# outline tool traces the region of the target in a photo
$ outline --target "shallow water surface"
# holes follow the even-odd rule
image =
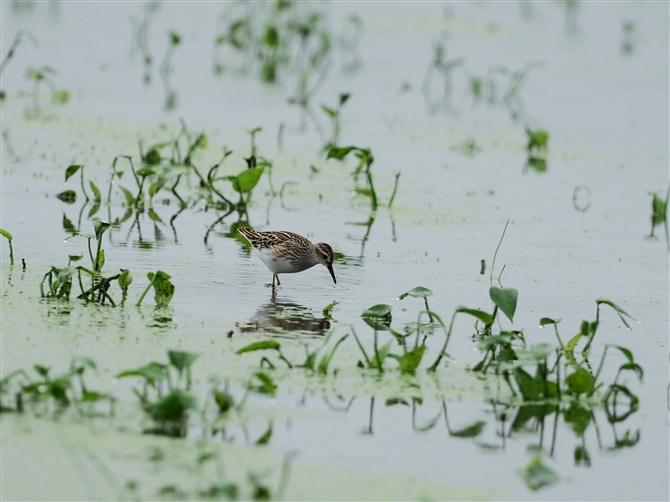
[[[117,398],[113,417],[102,402],[95,417],[43,403],[27,405],[24,413],[2,413],[2,497],[9,499],[202,499],[227,497],[211,488],[224,480],[238,484],[242,498],[256,497],[257,477],[286,499],[421,499],[668,500],[668,251],[662,223],[650,235],[651,195],[668,189],[668,4],[656,3],[417,3],[298,4],[281,13],[268,4],[66,3],[2,2],[2,55],[6,54],[19,28],[29,30],[40,43],[36,49],[25,36],[2,72],[2,228],[11,232],[16,264],[10,265],[6,239],[2,238],[2,375],[44,364],[55,375],[67,373],[72,357],[90,357],[98,367],[86,371],[87,385]],[[598,332],[587,361],[576,360],[595,375],[607,344],[627,347],[644,372],[641,382],[631,370],[617,374],[626,354],[610,346],[597,380],[605,385],[592,396],[533,404],[514,394],[502,376],[472,371],[485,354],[478,348],[483,326],[464,314],[456,317],[447,352],[434,373],[428,370],[445,341],[442,327],[421,316],[426,349],[416,375],[402,375],[394,358],[384,360],[385,372],[357,367],[365,361],[353,332],[368,353],[391,341],[391,354],[404,353],[389,331],[375,331],[359,318],[372,304],[391,304],[394,330],[416,323],[424,300],[400,295],[418,285],[432,290],[428,305],[448,324],[457,306],[493,311],[488,287],[501,283],[519,291],[513,323],[500,312],[492,330],[521,331],[528,345],[558,344],[552,325],[539,327],[541,317],[556,318],[563,343],[579,332],[583,321],[596,320],[596,299],[608,298],[632,316],[629,330],[610,307],[600,305]],[[292,65],[280,68],[276,84],[262,83],[253,60],[217,48],[216,38],[240,12],[256,21],[300,18],[318,11],[333,44],[323,82],[310,103],[320,129],[290,101],[301,74]],[[185,167],[177,189],[185,205],[165,185],[140,213],[131,209],[120,187],[138,191],[126,159],[118,160],[115,179],[110,168],[115,155],[129,155],[140,170],[139,141],[146,148],[179,135],[181,118],[192,135],[206,134],[206,147],[194,149],[192,163],[204,176],[230,148],[218,176],[236,175],[246,169],[251,147],[248,131],[255,127],[257,155],[272,160],[243,210],[208,203],[195,171]],[[198,405],[178,439],[143,433],[153,426],[131,389],[140,382],[117,374],[155,361],[165,363],[170,348],[200,354],[192,368],[192,391]],[[66,266],[69,255],[84,255],[79,264],[91,267],[85,237],[70,238],[72,231],[93,232],[92,217],[114,223],[103,236],[105,278],[129,268],[134,276],[125,307],[79,301],[76,279],[70,301],[40,297],[40,283],[50,266]],[[259,230],[289,230],[334,247],[337,285],[323,266],[285,276],[275,295],[269,286],[272,274],[236,233],[241,223]],[[331,125],[321,103],[333,108],[340,92],[352,93],[342,108],[339,144],[370,148],[378,209],[355,186],[353,153],[342,163],[323,154]],[[275,351],[234,353],[249,343],[271,339],[280,343],[283,356],[296,367],[331,334],[328,347],[345,334],[325,376],[285,364]],[[169,273],[176,290],[168,307],[155,308],[152,290],[139,308],[135,303],[157,269]],[[50,104],[49,85],[41,84],[36,105],[26,70],[44,65],[58,70],[46,76],[70,94],[66,104]],[[638,406],[607,409],[597,401],[615,378],[639,399]],[[529,161],[525,128],[549,131],[548,149],[541,162]],[[65,168],[84,164],[84,178],[101,189],[102,203],[84,202],[78,172],[63,185]],[[220,417],[210,390],[225,387],[246,406]],[[533,491],[523,477],[536,457],[556,477]],[[179,34],[166,87],[159,72],[171,30]],[[356,50],[347,49],[339,35],[352,28],[352,13],[364,27]],[[274,396],[244,389],[258,381],[259,365],[278,387]],[[443,76],[426,72],[441,42],[443,62],[462,60]],[[152,64],[145,71],[137,28],[145,21]],[[503,99],[515,77],[531,61],[518,93]],[[78,193],[73,205],[55,197],[66,188]],[[282,466],[288,454],[293,460],[282,490]],[[216,185],[233,200],[238,198],[225,179]],[[471,87],[474,77],[483,79],[480,98]],[[494,253],[509,219],[491,279]],[[118,304],[122,293],[114,282],[109,293]],[[560,373],[575,371],[562,354]],[[401,173],[393,205],[388,207],[397,173]],[[2,405],[14,407],[12,394],[4,393]]]

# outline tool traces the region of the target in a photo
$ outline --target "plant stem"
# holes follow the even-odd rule
[[[398,186],[400,174],[402,173],[398,172],[395,177],[395,181],[393,190],[390,198],[388,203],[388,207],[391,208],[395,198]]]
[[[152,287],[156,276],[154,274],[154,276],[138,300],[136,304],[137,307],[139,307],[150,288]]]
[[[498,244],[495,251],[491,268],[490,279],[490,283],[492,286],[492,282],[493,272],[495,267],[495,263],[498,251],[503,240],[510,220],[508,219],[505,226],[502,234]]]
[[[80,167],[81,179],[81,185],[82,191],[87,203],[90,200],[85,189],[84,180],[84,166],[82,165],[81,169]]]

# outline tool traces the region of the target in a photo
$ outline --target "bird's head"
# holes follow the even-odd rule
[[[335,284],[337,283],[336,278],[332,267],[334,259],[334,254],[333,250],[330,245],[326,243],[321,242],[316,244],[316,254],[319,260],[319,262],[327,268],[331,275]]]

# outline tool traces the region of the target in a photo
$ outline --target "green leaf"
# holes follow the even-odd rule
[[[530,376],[526,371],[521,368],[515,368],[514,373],[515,379],[525,400],[537,400],[543,391],[543,383]]]
[[[92,182],[94,181],[89,181],[90,186],[92,191],[94,195],[94,200],[97,201],[101,200],[101,193],[97,186]]]
[[[251,191],[257,185],[264,170],[264,167],[257,167],[248,169],[237,175],[233,184],[233,188],[237,191],[241,193],[246,193]]]
[[[576,402],[572,402],[569,408],[563,411],[563,415],[565,422],[569,424],[574,432],[580,437],[582,436],[587,429],[592,419],[592,410],[585,408],[580,404]]]
[[[338,160],[344,159],[348,153],[358,148],[353,146],[345,147],[339,147],[331,146],[329,150],[328,149],[327,159],[334,158]]]
[[[94,227],[95,235],[96,240],[100,240],[103,234],[106,230],[110,228],[111,224],[107,222],[104,222],[97,217],[93,217],[91,221]]]
[[[169,350],[168,354],[170,362],[180,373],[185,369],[191,366],[192,364],[199,356],[198,354],[189,352]]]
[[[0,235],[4,236],[6,238],[11,241],[13,239],[12,234],[5,230],[0,228]]]
[[[137,369],[124,371],[116,375],[116,378],[120,378],[132,376],[135,377],[142,377],[149,383],[153,385],[157,382],[167,378],[166,366],[162,364],[154,362],[150,363]]]
[[[64,89],[59,89],[61,90],[56,90],[52,91],[52,101],[55,103],[60,104],[64,104],[68,102],[70,96],[69,91],[68,91]]]
[[[421,345],[402,355],[398,360],[400,367],[401,373],[406,374],[414,374],[416,370],[420,364],[425,350],[425,345]]]
[[[136,174],[141,177],[145,177],[150,176],[156,174],[154,170],[151,168],[144,168],[140,170],[136,172]]]
[[[574,352],[574,350],[577,344],[581,338],[583,336],[581,332],[580,332],[571,339],[565,346],[565,351],[568,352]]]
[[[81,402],[95,402],[106,399],[109,399],[109,395],[100,393],[93,391],[85,391],[82,393]]]
[[[616,311],[620,319],[627,328],[631,329],[624,317],[625,316],[629,318],[634,321],[639,322],[624,310],[620,307],[609,300],[602,298],[596,300],[597,307],[603,304],[608,305]]]
[[[271,422],[266,432],[257,440],[255,444],[259,445],[263,445],[267,444],[270,440],[272,436],[273,430],[273,426]]]
[[[181,421],[186,418],[187,411],[191,409],[197,409],[196,401],[194,396],[188,392],[178,389],[173,389],[170,393],[156,403],[149,407],[149,412],[152,418],[159,422]]]
[[[71,165],[67,167],[65,174],[65,180],[67,183],[67,180],[79,171],[79,169],[83,168],[85,166],[81,165]]]
[[[578,394],[588,393],[592,390],[595,382],[594,378],[589,371],[583,368],[579,368],[565,378],[565,383],[571,392]]]
[[[545,130],[541,130],[531,131],[530,129],[526,129],[526,133],[529,141],[528,146],[530,148],[546,148],[549,138],[549,133]]]
[[[74,234],[76,233],[76,228],[73,224],[71,220],[63,213],[62,225],[65,231]]]
[[[158,307],[164,307],[168,305],[174,295],[175,287],[170,280],[171,276],[165,272],[158,270],[155,275],[152,273],[148,280],[153,281],[153,286],[155,293],[155,302]]]
[[[280,343],[273,340],[264,340],[259,342],[255,342],[241,348],[236,351],[236,354],[241,354],[247,352],[255,351],[260,350],[280,350]]]
[[[517,305],[518,291],[512,288],[500,288],[492,285],[489,290],[490,298],[494,303],[506,316],[512,322]]]
[[[267,394],[273,397],[275,396],[277,387],[272,378],[266,374],[261,372],[257,372],[253,374],[262,384],[258,386],[251,386],[250,388],[255,391],[261,393]]]
[[[542,461],[540,457],[536,457],[526,466],[523,472],[523,477],[525,482],[530,489],[536,491],[542,488],[556,483],[559,479],[557,475],[550,469],[542,464]]]
[[[392,319],[392,314],[391,316],[392,306],[385,304],[377,304],[367,309],[361,316],[365,322],[375,330],[388,330]]]
[[[481,434],[486,425],[486,421],[478,421],[472,425],[456,431],[449,432],[449,435],[453,437],[466,438],[471,438],[476,437]]]
[[[133,280],[133,278],[129,270],[125,269],[127,270],[122,270],[117,282],[122,290],[127,290]]]
[[[555,320],[547,317],[546,317],[544,317],[540,319],[540,326],[543,326],[551,324],[557,324],[562,320],[560,319]]]
[[[633,371],[637,376],[641,383],[642,381],[644,372],[642,367],[636,363],[632,362],[631,363],[627,363],[623,364],[620,368],[620,371],[625,370]]]
[[[337,115],[337,111],[332,109],[327,106],[323,104],[322,103],[321,107],[331,118],[335,118]]]
[[[392,306],[385,304],[377,304],[364,311],[361,315],[362,318],[379,318],[384,319],[391,317]]]
[[[46,379],[48,378],[49,368],[38,364],[34,364],[33,367],[37,373],[41,376]]]
[[[415,298],[424,298],[433,295],[432,291],[426,288],[420,286],[412,289],[398,297],[398,300],[402,300],[408,296],[411,296]]]
[[[80,255],[68,255],[68,257],[71,262],[75,262],[79,261],[83,258],[83,254],[78,254]]]
[[[494,320],[493,316],[490,314],[480,310],[466,308],[464,307],[458,307],[455,312],[458,313],[465,313],[475,317],[487,325],[493,324]]]
[[[385,401],[385,405],[388,406],[392,406],[400,404],[405,406],[409,406],[409,404],[405,399],[401,398],[390,398]]]
[[[608,345],[614,348],[616,348],[623,353],[630,363],[634,363],[634,360],[632,352],[628,349],[624,347],[616,345]]]
[[[101,201],[96,199],[93,204],[88,214],[88,217],[89,219],[93,217],[98,211],[100,207],[100,203]]]
[[[161,157],[159,152],[156,146],[150,148],[143,160],[145,164],[150,165],[156,165],[160,163]]]
[[[76,192],[73,190],[66,190],[56,195],[57,198],[66,203],[71,204],[75,202],[76,200]]]
[[[149,188],[149,195],[151,198],[164,186],[167,181],[164,177],[159,177],[156,182],[152,183]]]
[[[214,389],[213,391],[213,395],[216,403],[219,408],[219,413],[227,413],[235,404],[234,399],[231,394]]]
[[[377,355],[373,354],[370,358],[369,368],[378,369],[383,365],[385,359],[389,353],[391,346],[391,342],[389,342],[377,350]],[[378,366],[377,359],[379,359],[379,364]]]
[[[149,208],[147,212],[151,220],[155,222],[162,223],[163,223],[163,221],[160,217],[153,209],[154,208]]]
[[[333,357],[339,346],[349,335],[345,335],[339,339],[326,354],[322,357],[320,361],[317,369],[320,374],[327,374],[329,364]],[[313,368],[313,361],[312,366]]]
[[[96,271],[100,271],[103,269],[105,262],[105,253],[104,249],[101,249],[97,257],[95,265],[94,264],[94,268]]]
[[[334,301],[322,309],[322,312],[324,316],[329,316],[333,308],[339,303],[338,301]]]
[[[119,186],[119,188],[122,192],[123,193],[126,200],[126,204],[129,208],[130,207],[134,206],[135,202],[135,198],[134,196],[129,190],[122,186]]]
[[[488,336],[482,340],[479,344],[480,350],[488,350],[491,346],[501,344],[508,344],[512,341],[513,337],[508,334],[501,334],[499,335],[494,335]]]

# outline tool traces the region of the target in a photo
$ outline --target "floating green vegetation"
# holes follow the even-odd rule
[[[549,133],[543,129],[531,130],[527,126],[525,130],[528,141],[526,147],[528,157],[525,168],[530,168],[537,172],[546,172],[547,168],[546,160],[549,137]]]
[[[136,306],[140,306],[144,298],[151,287],[154,287],[155,297],[155,302],[157,307],[166,307],[169,303],[174,295],[175,287],[170,280],[172,276],[160,270],[155,273],[148,273],[147,276],[150,282],[145,290],[137,301]]]
[[[196,398],[190,391],[192,382],[191,371],[191,366],[199,355],[182,351],[169,350],[168,355],[169,360],[167,364],[152,362],[136,369],[123,371],[116,378],[133,377],[140,378],[143,384],[141,389],[134,388],[134,393],[138,398],[143,409],[154,424],[148,428],[143,432],[180,437],[184,437],[189,410],[197,410]]]
[[[6,230],[0,228],[0,235],[4,236],[7,239],[9,247],[10,257],[10,264],[14,266],[14,258],[12,242],[13,238],[12,234]]]
[[[351,71],[361,65],[358,47],[363,31],[363,24],[360,16],[350,15],[345,20],[339,37],[330,29],[326,14],[303,3],[285,2],[269,3],[253,4],[254,5],[231,4],[221,18],[222,27],[214,40],[214,73],[220,75],[231,69],[244,72],[254,71],[264,83],[276,83],[284,73],[303,75],[314,72],[320,73],[331,63],[333,49],[337,40],[344,68]],[[236,69],[234,61],[240,62]],[[224,66],[224,61],[233,61]]]
[[[331,146],[327,152],[327,159],[334,158],[338,160],[344,160],[349,153],[354,152],[354,154],[359,160],[358,164],[352,173],[355,183],[355,193],[369,197],[372,211],[375,212],[379,204],[377,194],[374,187],[373,178],[371,168],[374,158],[370,149],[353,146],[341,147],[337,147]],[[391,207],[397,190],[400,173],[398,173],[395,178],[394,188],[388,203],[388,207]],[[360,186],[358,182],[361,175],[363,175],[366,182],[364,186]]]
[[[26,79],[30,81],[34,82],[32,93],[33,105],[32,109],[26,110],[28,118],[34,118],[38,116],[40,111],[39,93],[42,83],[46,84],[49,88],[51,93],[51,104],[64,104],[68,102],[69,98],[69,91],[62,89],[58,89],[53,78],[58,72],[51,67],[44,65],[37,68],[28,68],[26,72]]]
[[[322,345],[315,350],[309,351],[305,346],[306,356],[302,364],[293,364],[285,357],[281,351],[281,344],[274,340],[266,340],[252,343],[241,348],[236,351],[237,354],[265,350],[273,350],[277,352],[278,358],[284,362],[290,369],[294,367],[299,368],[305,368],[313,372],[321,374],[328,374],[329,365],[341,343],[349,336],[347,334],[341,337],[334,343],[329,344],[335,330],[331,330],[324,339]],[[276,367],[267,357],[262,357],[260,361],[260,367],[267,366],[273,369]]]
[[[557,475],[550,469],[543,464],[541,457],[536,457],[524,468],[523,475],[524,481],[531,490],[536,491],[542,488],[556,483],[559,479]]]
[[[95,404],[106,400],[110,405],[109,416],[113,415],[115,400],[111,395],[94,391],[87,386],[85,380],[85,373],[87,369],[96,370],[96,363],[88,357],[74,357],[71,362],[67,373],[54,377],[50,375],[51,369],[38,363],[32,367],[38,378],[31,378],[27,372],[21,369],[12,372],[0,380],[0,412],[12,412],[23,413],[29,406],[36,414],[55,413],[60,414],[72,405],[79,414],[90,416],[98,413],[95,409]]]
[[[102,247],[103,235],[112,225],[95,217],[91,219],[94,229],[94,234],[82,233],[73,230],[71,237],[83,237],[87,239],[87,247],[91,265],[90,269],[82,265],[72,266],[72,262],[78,262],[83,258],[83,254],[77,255],[69,255],[67,265],[63,267],[52,266],[44,276],[40,284],[41,297],[55,298],[69,300],[71,293],[75,274],[80,291],[77,298],[104,305],[106,300],[110,306],[117,306],[110,293],[111,284],[116,281],[122,293],[120,305],[124,306],[127,296],[129,287],[133,280],[131,272],[126,269],[121,269],[119,273],[105,277],[102,273],[106,258],[105,251]],[[170,281],[170,276],[164,272],[148,273],[149,284],[139,299],[136,305],[140,305],[149,289],[153,287],[155,291],[155,299],[157,307],[164,307],[168,305],[174,293],[175,287]],[[82,273],[90,277],[90,288],[85,288]],[[91,245],[93,238],[97,243],[94,255]],[[45,282],[47,288],[45,294]]]
[[[648,239],[655,239],[654,233],[655,227],[663,224],[664,226],[666,238],[666,245],[668,250],[670,251],[670,239],[668,229],[668,221],[667,217],[668,209],[668,203],[670,200],[670,185],[667,191],[665,199],[661,198],[657,192],[649,192],[652,197],[651,210],[651,230]]]

